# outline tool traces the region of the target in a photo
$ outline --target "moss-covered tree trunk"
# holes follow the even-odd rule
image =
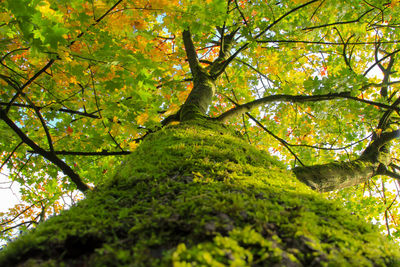
[[[400,266],[400,254],[397,247],[380,234],[376,228],[344,210],[311,189],[330,190],[342,185],[349,186],[373,175],[385,161],[377,157],[386,141],[396,136],[395,131],[375,140],[358,161],[301,168],[294,170],[297,176],[263,151],[258,151],[230,130],[218,123],[204,118],[215,91],[214,82],[233,58],[229,52],[235,32],[225,36],[219,56],[208,68],[201,68],[189,31],[183,31],[183,39],[193,79],[194,88],[178,113],[166,119],[164,125],[173,120],[181,121],[179,125],[165,127],[161,130],[148,136],[139,147],[106,183],[89,192],[85,200],[58,216],[52,218],[10,244],[0,255],[0,266],[274,266]]]
[[[395,246],[378,233],[376,228],[339,207],[297,180],[293,174],[272,157],[248,144],[224,126],[205,120],[196,120],[169,127],[149,136],[108,181],[88,194],[87,198],[60,215],[50,219],[12,243],[0,255],[0,266],[192,266],[264,266],[400,266],[400,254]]]

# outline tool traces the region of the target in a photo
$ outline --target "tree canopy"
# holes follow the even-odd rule
[[[399,204],[398,200],[400,172],[398,137],[400,102],[398,65],[400,1],[362,0],[343,1],[333,0],[273,0],[269,1],[247,0],[171,0],[103,1],[9,0],[0,2],[0,116],[1,171],[21,186],[21,203],[4,213],[0,224],[1,238],[6,240],[15,230],[30,227],[63,208],[65,197],[77,201],[76,189],[83,192],[104,182],[117,166],[151,133],[191,116],[190,104],[196,106],[199,113],[231,125],[256,147],[278,156],[290,168],[356,159],[374,149],[379,149],[379,166],[361,184],[326,195],[340,198],[350,210],[370,220],[380,221],[390,236],[398,238]],[[209,98],[198,97],[195,88],[210,87]]]

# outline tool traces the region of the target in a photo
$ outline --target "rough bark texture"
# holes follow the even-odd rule
[[[284,266],[400,266],[400,255],[397,247],[380,234],[376,228],[339,207],[337,203],[329,201],[297,180],[292,173],[265,152],[259,151],[221,125],[206,121],[183,123],[169,127],[149,136],[110,179],[107,183],[88,193],[87,198],[63,213],[50,219],[9,245],[0,255],[0,266],[192,266]]]
[[[379,163],[375,163],[359,159],[348,162],[335,162],[326,164],[295,168],[294,171],[298,179],[315,190],[322,192],[327,192],[357,185],[367,181],[376,173]]]
[[[197,56],[196,50],[193,43],[191,36],[190,31],[186,30],[182,34],[183,39],[186,53],[190,68],[193,79],[193,88],[190,93],[185,102],[182,106],[179,112],[179,121],[186,121],[194,119],[205,115],[215,93],[215,86],[214,81],[205,69],[200,66]]]
[[[387,169],[392,161],[387,144],[394,139],[399,138],[400,134],[400,130],[381,133],[380,136],[375,136],[372,143],[365,149],[360,157],[356,160],[345,162],[335,162],[319,165],[298,167],[293,170],[299,180],[305,183],[313,189],[321,192],[325,192],[342,189],[348,187],[360,184],[367,181],[373,176],[381,174],[388,174]],[[398,179],[398,177],[393,177]]]
[[[185,121],[194,119],[197,117],[205,115],[215,93],[215,87],[214,82],[203,70],[199,70],[196,75],[194,81],[194,86],[188,97],[185,102],[181,108],[180,113],[180,121]]]

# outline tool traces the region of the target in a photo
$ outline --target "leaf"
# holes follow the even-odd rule
[[[143,113],[136,117],[137,124],[142,125],[144,125],[147,121],[149,117],[149,115],[146,111],[145,113]]]
[[[129,145],[130,151],[134,151],[138,146],[138,143],[136,142],[130,142]]]
[[[69,135],[73,133],[73,130],[69,125],[66,130],[67,134],[69,134]]]

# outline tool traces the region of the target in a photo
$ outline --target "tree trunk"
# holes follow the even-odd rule
[[[379,233],[376,228],[339,207],[338,203],[327,200],[296,179],[294,175],[272,157],[248,144],[229,129],[214,122],[198,119],[167,127],[160,131],[147,137],[139,147],[107,182],[88,194],[87,198],[63,213],[50,219],[10,244],[0,255],[0,266],[102,266],[186,266],[190,263],[201,266],[400,266],[400,256],[398,248]]]

